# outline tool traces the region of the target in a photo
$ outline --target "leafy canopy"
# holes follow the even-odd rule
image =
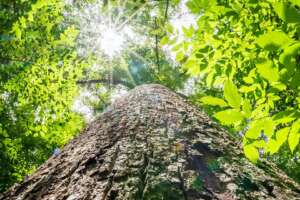
[[[190,0],[185,4],[196,17],[197,24],[185,28],[184,40],[179,40],[179,34],[166,30],[166,35],[163,39],[164,45],[173,47],[173,52],[177,54],[177,61],[182,63],[182,69],[198,80],[198,91],[193,98],[210,112],[214,118],[229,128],[237,136],[242,136],[245,156],[253,162],[258,162],[259,158],[273,156],[278,152],[277,163],[282,164],[284,159],[288,163],[294,159],[293,170],[287,172],[299,177],[297,160],[299,156],[299,148],[300,133],[299,129],[300,89],[300,12],[299,1],[245,0],[215,1],[207,0]]]

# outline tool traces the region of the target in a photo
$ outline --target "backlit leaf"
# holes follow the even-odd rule
[[[229,80],[225,82],[224,87],[224,96],[230,106],[234,108],[238,108],[240,107],[242,98],[241,97],[238,91],[236,86],[230,81]]]
[[[276,134],[276,138],[277,142],[281,145],[286,141],[289,133],[290,128],[288,127],[284,127],[286,128],[283,128],[277,131]]]
[[[250,118],[251,116],[252,108],[250,103],[249,100],[245,99],[244,101],[243,99],[242,108],[243,112],[244,110],[245,116],[245,117]]]
[[[245,145],[243,148],[245,156],[251,161],[251,162],[256,163],[259,158],[259,154],[257,148],[252,145]]]
[[[274,139],[270,139],[270,141],[268,143],[267,148],[267,152],[271,153],[269,154],[271,155],[277,152],[278,152],[278,151],[280,147],[279,143],[275,140]]]
[[[258,72],[260,75],[271,83],[277,81],[278,81],[279,77],[279,73],[277,68],[274,65],[272,61],[268,60],[260,60],[256,65]]]
[[[271,118],[269,117],[268,117],[264,119],[263,120],[262,124],[263,123],[264,134],[269,137],[271,137],[273,135],[275,128],[275,124]]]
[[[279,18],[288,23],[300,23],[300,13],[294,6],[290,6],[285,2],[278,2],[274,3],[273,2],[273,7],[276,13],[278,14]]]
[[[219,120],[222,124],[227,125],[233,124],[239,122],[244,119],[244,118],[240,111],[239,111],[235,109],[229,109],[227,110],[221,111],[216,113],[214,116],[215,118]]]
[[[276,31],[272,32],[270,32],[260,36],[257,40],[257,44],[261,47],[266,49],[267,50],[276,50],[286,45],[292,41],[293,40],[289,38],[289,36],[282,32]]]
[[[229,105],[222,99],[216,97],[208,96],[204,96],[206,97],[202,97],[200,100],[203,104],[208,105],[216,106],[225,107]]]
[[[300,135],[299,132],[300,124],[300,120],[296,120],[298,121],[294,122],[291,128],[288,138],[288,142],[291,152],[293,153],[295,149],[299,142]]]
[[[263,123],[261,121],[257,120],[256,120],[252,122],[251,123],[249,129],[246,131],[245,136],[245,137],[253,139],[257,139],[260,135],[261,131],[263,128]]]
[[[299,42],[285,48],[284,49],[283,53],[280,55],[279,60],[279,61],[287,67],[290,67],[287,69],[294,69],[292,68],[296,67],[296,54],[297,56],[300,50],[300,42]]]

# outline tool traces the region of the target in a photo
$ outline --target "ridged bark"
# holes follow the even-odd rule
[[[0,200],[30,199],[69,200],[93,199],[97,200],[114,199],[122,200],[161,199],[175,200],[210,199],[230,200],[235,199],[290,199],[300,199],[300,192],[299,185],[290,179],[272,164],[265,162],[254,165],[244,158],[239,142],[234,139],[223,129],[211,120],[207,115],[188,103],[184,98],[162,86],[156,85],[144,85],[134,89],[125,97],[118,100],[96,120],[89,125],[80,135],[67,144],[58,156],[53,156],[25,181],[14,186],[1,196]]]

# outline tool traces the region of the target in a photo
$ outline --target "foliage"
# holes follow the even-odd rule
[[[203,105],[210,110],[215,118],[223,124],[227,126],[235,133],[239,133],[243,138],[244,153],[251,161],[256,162],[262,156],[268,157],[278,152],[288,160],[299,155],[299,141],[300,137],[299,124],[300,93],[299,89],[300,65],[299,59],[300,55],[300,9],[298,1],[277,1],[265,0],[261,1],[251,0],[232,0],[226,1],[190,0],[186,4],[192,13],[198,16],[197,26],[185,27],[184,42],[176,42],[179,36],[170,30],[163,39],[166,45],[177,46],[173,49],[177,54],[177,61],[183,63],[182,68],[194,77],[198,77],[200,87],[207,88],[207,91],[215,91],[210,94],[202,90],[202,94],[198,98]],[[289,148],[289,153],[284,153],[280,148],[286,144]]]
[[[85,66],[84,62],[80,61],[74,50],[74,42],[78,32],[74,26],[64,26],[62,13],[65,6],[61,1],[55,0],[39,1],[15,1],[13,5],[9,2],[3,2],[4,9],[1,13],[1,46],[0,56],[4,58],[0,64],[0,158],[0,191],[15,182],[22,180],[24,176],[32,171],[52,154],[53,149],[61,146],[83,127],[84,123],[80,116],[73,113],[70,109],[73,99],[77,92],[76,81],[81,75]]]

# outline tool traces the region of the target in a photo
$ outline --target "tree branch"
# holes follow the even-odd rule
[[[159,72],[160,70],[160,62],[159,57],[158,42],[158,34],[155,34],[155,48],[156,62],[158,69]],[[157,22],[157,18],[155,18],[155,29],[159,28],[158,27]]]
[[[79,80],[75,83],[83,85],[86,84],[94,84],[98,83],[109,84],[109,81],[106,79],[92,79],[88,80]],[[114,79],[113,82],[114,85],[116,85],[120,84],[126,86],[128,85],[128,83],[124,81],[120,80],[118,80]]]
[[[166,22],[168,18],[168,12],[169,4],[169,0],[167,0],[166,3],[165,16],[164,15],[165,21]]]

